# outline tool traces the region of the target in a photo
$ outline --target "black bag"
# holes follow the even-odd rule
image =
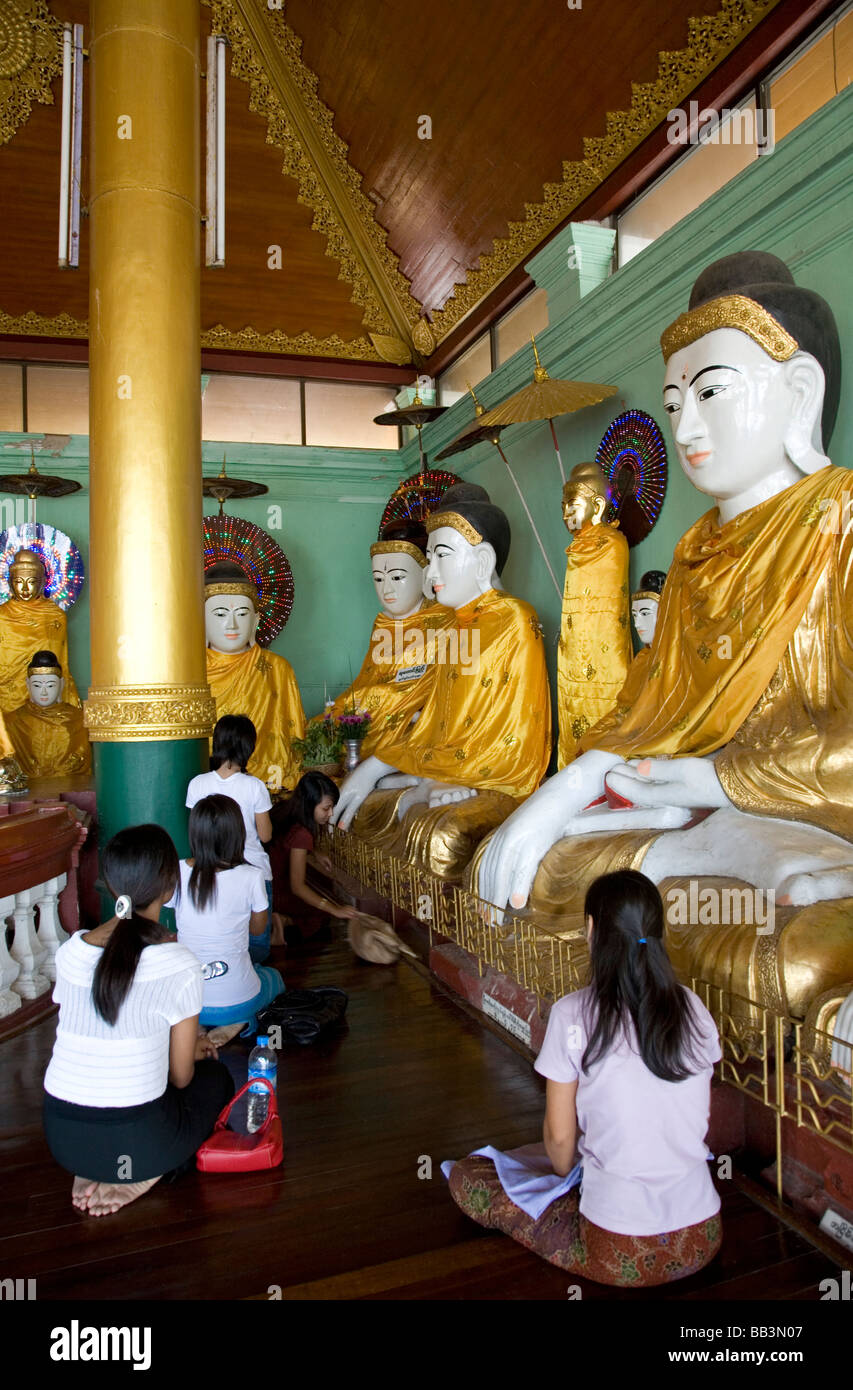
[[[322,1040],[335,1031],[343,1024],[349,997],[343,990],[334,987],[321,987],[311,989],[286,991],[278,995],[257,1014],[257,1033],[266,1033],[271,1028],[281,1029],[281,1044],[293,1043],[306,1046]]]

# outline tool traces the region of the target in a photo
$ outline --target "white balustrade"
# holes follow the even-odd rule
[[[47,953],[41,970],[52,984],[56,979],[55,956],[60,945],[69,938],[61,925],[58,912],[58,897],[67,884],[67,875],[63,874],[58,877],[49,880],[35,890],[35,904],[39,912],[38,940]]]
[[[39,942],[35,924],[34,906],[41,888],[35,887],[22,890],[16,893],[13,913],[14,931],[10,954],[21,967],[20,973],[12,988],[24,999],[31,1000],[46,992],[51,984],[41,968],[47,954],[46,950]]]
[[[67,881],[64,874],[0,900],[0,913],[4,919],[11,917],[14,923],[14,932],[11,949],[7,951],[3,930],[0,954],[0,1018],[19,1008],[21,999],[32,1000],[47,992],[56,978],[55,953],[68,936],[60,924],[58,912],[58,898]],[[35,908],[39,911],[39,925],[36,929]]]
[[[15,905],[15,896],[0,897],[0,1018],[6,1017],[21,1007],[21,996],[12,990],[11,986],[20,973],[20,965],[11,957],[6,942],[6,919],[12,916]]]

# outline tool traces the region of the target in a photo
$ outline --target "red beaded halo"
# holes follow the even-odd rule
[[[258,587],[260,619],[256,639],[259,645],[268,646],[283,629],[291,614],[294,598],[294,583],[291,568],[285,554],[275,541],[260,527],[232,515],[203,517],[205,571],[218,562],[229,561],[241,567]]]
[[[428,469],[422,473],[418,472],[400,483],[386,505],[379,527],[380,537],[385,526],[393,521],[411,520],[422,521],[429,516],[447,490],[462,481],[457,475],[445,470]]]

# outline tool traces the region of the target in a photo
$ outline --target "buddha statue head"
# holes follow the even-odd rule
[[[61,667],[55,654],[48,650],[40,650],[34,654],[27,668],[26,684],[30,702],[40,708],[49,708],[61,700],[65,684]]]
[[[667,575],[663,571],[651,570],[643,574],[638,591],[631,594],[631,611],[634,627],[643,646],[650,646],[654,636],[658,614],[660,598]]]
[[[9,583],[12,597],[21,601],[27,602],[43,596],[46,582],[45,566],[37,553],[28,549],[21,549],[16,554],[9,567]]]
[[[423,523],[413,520],[390,523],[382,529],[380,539],[370,547],[373,579],[381,608],[386,615],[395,618],[408,617],[420,609],[424,601],[424,576],[427,565],[426,553],[427,533]]]
[[[796,286],[784,262],[766,252],[744,251],[722,258],[703,271],[694,285],[688,308],[662,335],[661,343],[666,364],[664,399],[682,469],[695,487],[717,499],[721,523],[828,464],[824,450],[831,435],[840,396],[840,345],[831,307],[816,293]]]
[[[477,485],[464,483],[453,486],[443,495],[438,507],[426,521],[428,535],[426,583],[432,585],[438,603],[457,610],[499,584],[499,577],[509,553],[511,534],[509,522],[503,511],[492,503],[486,490]]]
[[[228,654],[244,652],[252,647],[260,618],[258,592],[254,581],[237,565],[229,561],[220,561],[205,571],[205,629],[207,646],[216,651]]]
[[[570,532],[577,533],[587,524],[597,525],[602,523],[609,499],[606,479],[600,467],[593,462],[583,462],[574,467],[563,487],[562,502],[562,512],[564,523]]]

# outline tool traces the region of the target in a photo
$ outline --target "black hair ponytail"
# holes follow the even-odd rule
[[[135,907],[144,909],[159,897],[171,894],[178,884],[179,869],[177,852],[167,832],[160,826],[150,824],[128,828],[120,832],[109,841],[103,852],[103,876],[109,891],[117,897],[128,896]],[[130,917],[118,919],[95,970],[92,989],[93,1004],[98,1015],[111,1026],[115,1025],[122,1005],[130,989],[142,951],[147,945],[158,944],[172,939],[161,925],[132,911]]]

